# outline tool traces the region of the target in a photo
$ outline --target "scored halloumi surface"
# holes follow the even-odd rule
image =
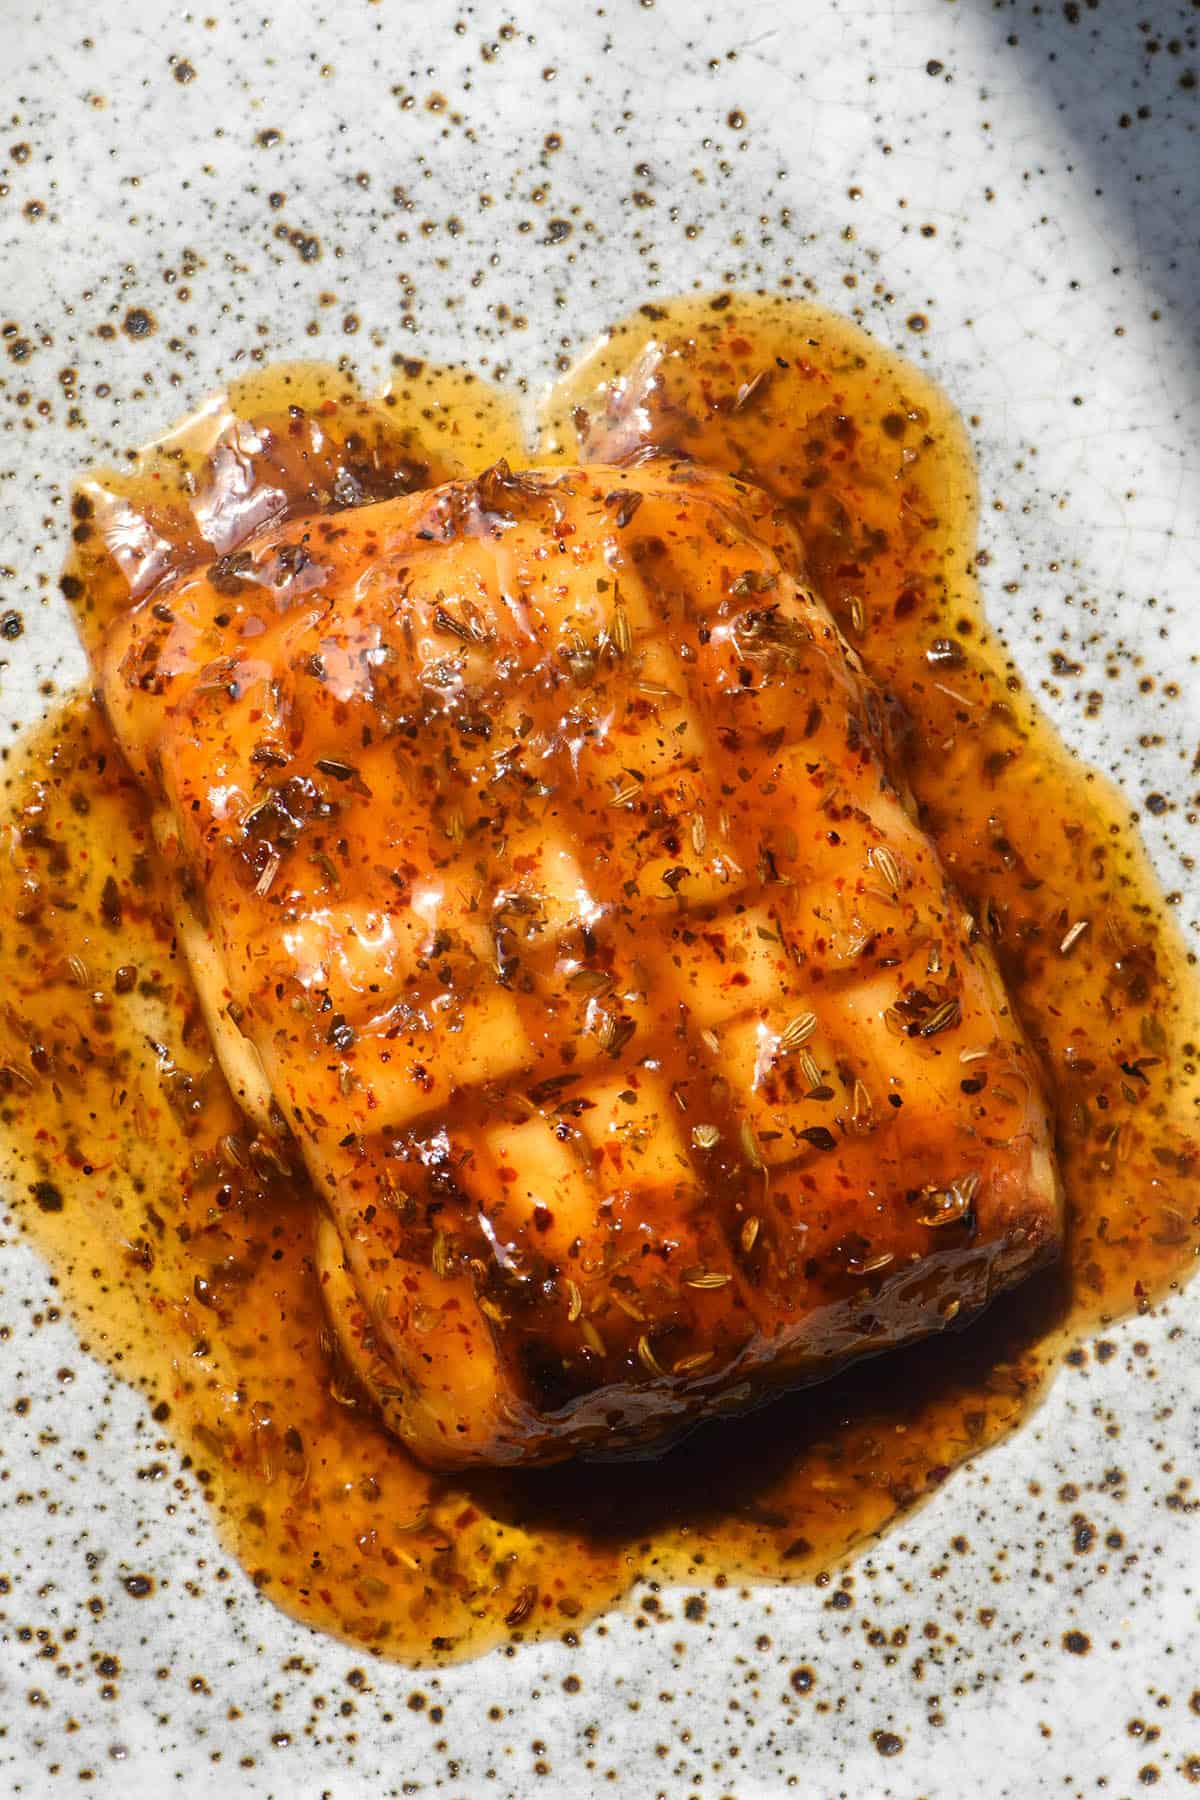
[[[687,464],[652,459],[636,467],[507,471],[277,528],[145,600],[113,625],[98,654],[101,691],[125,753],[154,800],[157,842],[179,885],[181,931],[222,1064],[248,1113],[299,1144],[324,1208],[317,1246],[328,1306],[343,1351],[391,1425],[431,1465],[510,1462],[641,1446],[704,1416],[963,1318],[1056,1251],[1062,1221],[1040,1078],[985,943],[889,773],[886,707],[804,578],[797,536],[776,503],[745,483]]]

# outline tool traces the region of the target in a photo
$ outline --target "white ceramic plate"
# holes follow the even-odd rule
[[[794,280],[930,365],[971,420],[981,468],[987,599],[1027,677],[1072,741],[1138,796],[1161,795],[1143,829],[1194,938],[1200,624],[1195,573],[1200,514],[1195,195],[1199,15],[1192,4],[956,5],[943,0],[730,0],[710,13],[694,0],[528,0],[514,13],[439,0],[290,0],[276,11],[228,0],[211,17],[133,0],[6,1],[0,87],[0,612],[19,612],[25,635],[0,640],[0,707],[15,727],[83,669],[56,587],[72,473],[146,437],[252,359],[343,355],[371,382],[395,350],[479,364],[530,394],[606,321],[655,291]],[[7,1223],[0,1295],[0,1378],[7,1422],[0,1458],[0,1787],[6,1793],[313,1795],[691,1795],[1052,1796],[1182,1791],[1200,1776],[1200,1630],[1193,1587],[1200,1321],[1194,1292],[1112,1334],[1120,1355],[1064,1373],[1036,1419],[858,1560],[848,1612],[810,1588],[715,1592],[701,1626],[668,1597],[654,1622],[632,1602],[573,1649],[549,1642],[429,1677],[371,1662],[275,1612],[227,1562],[189,1485],[139,1480],[138,1468],[172,1455],[137,1396],[102,1371],[58,1312],[45,1269]],[[152,1603],[125,1597],[122,1566],[157,1574]],[[1082,1510],[1097,1529],[1095,1549],[1079,1554],[1071,1518]],[[800,1661],[818,1677],[802,1699],[787,1678]],[[1071,1629],[1090,1639],[1086,1661],[1063,1649]],[[1054,675],[1056,648],[1083,672]],[[903,1741],[881,1760],[874,1733]]]

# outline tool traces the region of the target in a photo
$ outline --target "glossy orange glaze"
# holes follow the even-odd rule
[[[79,705],[42,728],[9,792],[20,848],[3,872],[5,1117],[30,1221],[96,1344],[164,1404],[241,1558],[273,1597],[300,1616],[408,1660],[469,1654],[508,1634],[564,1629],[606,1605],[638,1571],[687,1579],[806,1574],[829,1563],[1019,1419],[1065,1335],[1159,1293],[1191,1263],[1195,1238],[1195,981],[1118,801],[1037,722],[987,635],[970,572],[974,492],[961,427],[930,385],[843,322],[783,303],[690,303],[637,320],[571,382],[543,452],[573,460],[572,430],[585,433],[587,454],[614,458],[651,441],[750,473],[789,505],[817,587],[875,675],[920,723],[908,738],[905,769],[942,856],[987,932],[1054,1084],[1071,1222],[1066,1291],[1035,1282],[979,1329],[890,1357],[740,1421],[707,1428],[660,1462],[447,1478],[422,1472],[386,1434],[330,1356],[312,1269],[312,1200],[277,1168],[279,1144],[245,1125],[220,1078],[179,952],[139,800],[94,711]],[[440,466],[420,434],[424,393],[392,410],[373,480],[406,482],[411,465]],[[127,590],[92,547],[93,509],[68,578],[93,619],[111,614]],[[486,443],[461,430],[450,474],[494,459],[497,415],[489,411]],[[175,481],[177,462],[133,478],[136,518]],[[328,375],[316,399],[327,427],[345,416],[341,384]],[[311,490],[311,458],[299,483],[274,470],[276,491]],[[632,371],[610,402],[594,388],[621,368]],[[263,390],[254,406],[278,414],[279,395]],[[330,495],[344,452],[331,450]]]
[[[576,1451],[639,1448],[757,1393],[944,1326],[1055,1253],[1060,1227],[1040,1082],[980,935],[888,778],[883,707],[803,576],[799,545],[784,513],[759,491],[693,463],[486,474],[260,534],[115,621],[96,657],[103,702],[123,750],[151,799],[161,857],[180,893],[180,930],[226,1075],[262,1131],[303,1156],[334,1227],[318,1245],[340,1336],[391,1425],[421,1459],[439,1467],[557,1460]]]

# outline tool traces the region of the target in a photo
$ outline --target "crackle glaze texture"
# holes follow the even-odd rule
[[[70,535],[69,484],[85,465],[122,456],[229,379],[281,358],[321,356],[377,386],[404,355],[475,366],[526,408],[602,327],[643,299],[729,285],[790,291],[841,310],[936,374],[967,421],[979,466],[983,597],[1027,684],[1073,744],[1123,786],[1185,934],[1197,942],[1198,628],[1191,608],[1197,528],[1196,255],[1182,222],[1196,143],[1199,14],[1190,6],[916,4],[692,7],[675,0],[513,10],[390,3],[177,15],[104,1],[10,20],[0,140],[0,700],[6,744],[82,677],[84,665],[56,580]],[[1194,1290],[1181,1290],[1080,1345],[1023,1429],[951,1477],[926,1505],[819,1583],[676,1590],[629,1562],[630,1597],[599,1624],[417,1674],[310,1631],[267,1604],[214,1534],[196,1475],[145,1401],[88,1354],[88,1316],[69,1321],[54,1280],[6,1211],[0,1287],[0,1367],[8,1424],[0,1466],[0,1763],[5,1791],[38,1796],[81,1781],[112,1794],[783,1795],[956,1796],[969,1769],[999,1798],[1186,1791],[1200,1776],[1192,1471],[1200,1418]]]

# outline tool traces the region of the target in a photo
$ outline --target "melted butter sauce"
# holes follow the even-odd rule
[[[641,1577],[696,1582],[813,1578],[938,1485],[954,1466],[1019,1423],[1063,1353],[1083,1333],[1160,1297],[1188,1274],[1200,1244],[1196,976],[1118,793],[1059,743],[989,630],[974,573],[975,483],[965,429],[927,378],[838,317],[792,301],[720,295],[641,309],[553,390],[534,457],[505,398],[474,377],[406,362],[388,393],[369,400],[336,370],[294,364],[232,387],[120,474],[96,472],[76,492],[73,550],[63,582],[85,637],[173,571],[226,554],[267,519],[360,503],[508,461],[613,460],[659,446],[743,475],[772,491],[798,520],[814,582],[904,720],[906,775],[967,903],[987,931],[1054,1093],[1069,1222],[1064,1265],[996,1304],[980,1325],[874,1362],[738,1420],[704,1428],[662,1460],[454,1478],[429,1474],[383,1431],[336,1367],[312,1271],[312,1196],[281,1172],[239,1114],[217,1069],[159,883],[142,802],[89,698],[75,699],[29,739],[5,793],[11,850],[0,871],[0,1113],[13,1194],[91,1346],[148,1393],[254,1583],[293,1616],[408,1663],[455,1660],[507,1640],[576,1630]]]

